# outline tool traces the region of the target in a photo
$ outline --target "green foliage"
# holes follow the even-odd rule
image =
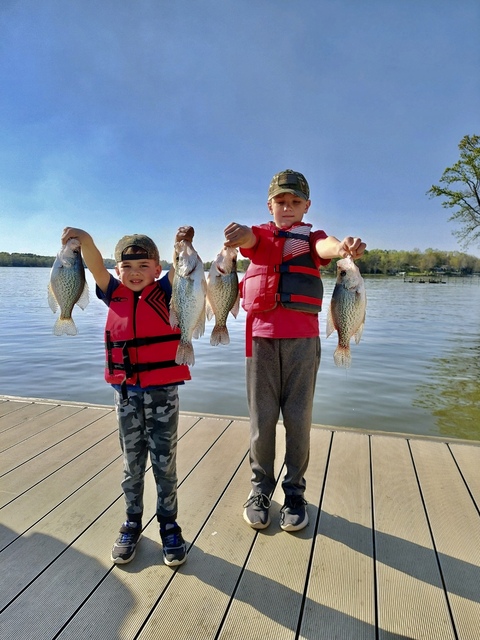
[[[362,258],[356,262],[362,274],[381,275],[395,275],[403,272],[412,274],[419,273],[436,273],[468,275],[474,273],[480,273],[480,259],[464,253],[455,251],[449,252],[429,248],[423,253],[416,249],[412,251],[376,249],[367,250]],[[33,254],[24,254],[0,252],[0,267],[52,267],[55,257],[38,256]],[[322,274],[333,274],[336,270],[336,259],[327,266],[322,268]],[[238,272],[245,272],[249,264],[249,259],[240,259],[238,263]],[[172,264],[161,260],[162,273],[166,273]],[[110,269],[115,267],[115,262],[110,259],[104,259],[105,266]],[[205,271],[210,270],[211,262],[204,262]]]
[[[28,253],[24,254],[18,253],[12,253],[0,252],[0,266],[3,267],[51,267],[56,257],[42,256]]]
[[[462,226],[453,232],[464,248],[473,243],[480,243],[480,135],[466,135],[459,144],[460,158],[452,167],[447,167],[440,179],[440,185],[433,185],[427,193],[432,197],[445,197],[441,205],[445,208],[455,209],[449,220],[459,222]]]
[[[375,275],[395,275],[400,273],[411,274],[428,274],[435,273],[463,275],[469,275],[473,273],[480,273],[480,258],[456,251],[448,252],[429,248],[424,253],[417,249],[412,251],[375,249],[367,250],[362,258],[356,261],[361,273]],[[326,267],[322,267],[322,273],[336,273],[336,259]]]

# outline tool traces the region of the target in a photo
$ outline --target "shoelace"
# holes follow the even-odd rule
[[[133,528],[128,526],[128,524],[124,524],[122,529],[128,529],[128,531],[122,530],[120,532],[120,544],[134,543],[138,537],[139,533],[139,528],[137,527]]]
[[[244,505],[245,508],[253,504],[262,509],[269,509],[271,504],[271,500],[265,494],[257,493],[250,497]]]
[[[181,546],[180,538],[181,530],[179,527],[176,527],[171,529],[161,531],[161,536],[164,546],[173,547]]]

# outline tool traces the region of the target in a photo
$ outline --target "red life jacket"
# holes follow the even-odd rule
[[[255,254],[240,284],[240,289],[243,300],[242,305],[247,312],[246,327],[246,355],[251,358],[253,315],[275,308],[278,303],[289,309],[316,314],[320,312],[322,307],[323,287],[318,264],[313,257],[309,236],[277,228],[271,223],[254,228],[259,241]],[[283,247],[288,238],[296,239],[297,249],[295,257],[283,261]]]
[[[139,295],[121,284],[116,288],[110,301],[105,330],[106,363],[105,378],[108,383],[123,385],[138,385],[142,387],[175,384],[191,378],[188,365],[178,365],[175,361],[177,349],[180,339],[180,330],[170,328],[169,313],[164,292],[156,282],[142,289]]]

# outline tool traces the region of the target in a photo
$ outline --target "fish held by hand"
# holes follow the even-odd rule
[[[71,316],[73,308],[76,304],[83,310],[88,304],[89,300],[88,285],[85,278],[85,274],[79,241],[72,237],[59,251],[51,270],[48,288],[48,303],[54,314],[60,308],[60,316],[56,321],[53,329],[54,335],[77,335],[77,329]]]
[[[236,318],[239,311],[240,296],[238,284],[237,263],[237,248],[223,247],[212,264],[207,279],[206,317],[209,321],[215,315],[215,325],[211,332],[210,342],[213,346],[230,344],[230,339],[226,324],[229,312]]]
[[[336,330],[338,334],[338,345],[334,353],[334,361],[336,366],[346,368],[351,366],[350,338],[354,338],[356,345],[360,341],[363,331],[366,313],[366,294],[364,281],[358,268],[350,256],[337,262],[337,276],[328,314],[326,332],[328,338],[332,332]]]
[[[179,328],[181,333],[180,341],[175,360],[177,364],[193,365],[195,361],[192,338],[199,338],[204,334],[205,326],[205,312],[206,282],[203,263],[190,241],[181,240],[174,245],[173,265],[175,270],[172,287],[172,295],[170,303],[170,324],[172,328]]]

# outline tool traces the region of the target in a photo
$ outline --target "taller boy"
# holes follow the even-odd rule
[[[333,258],[351,255],[353,259],[361,257],[366,247],[360,238],[347,237],[342,241],[321,231],[311,232],[311,225],[302,221],[311,204],[309,185],[301,173],[288,169],[273,176],[268,193],[268,208],[273,217],[273,222],[250,227],[233,222],[225,228],[226,246],[239,247],[243,255],[252,261],[242,281],[243,306],[247,312],[246,335],[247,362],[246,367],[247,396],[250,414],[250,436],[251,492],[244,506],[244,519],[254,529],[264,529],[270,524],[270,498],[275,486],[274,466],[276,427],[281,411],[286,434],[285,475],[282,482],[285,499],[280,518],[280,527],[286,531],[297,531],[308,525],[308,516],[304,496],[306,485],[304,476],[309,462],[310,434],[314,393],[320,358],[320,347],[318,313],[321,309],[322,287],[319,268]]]

